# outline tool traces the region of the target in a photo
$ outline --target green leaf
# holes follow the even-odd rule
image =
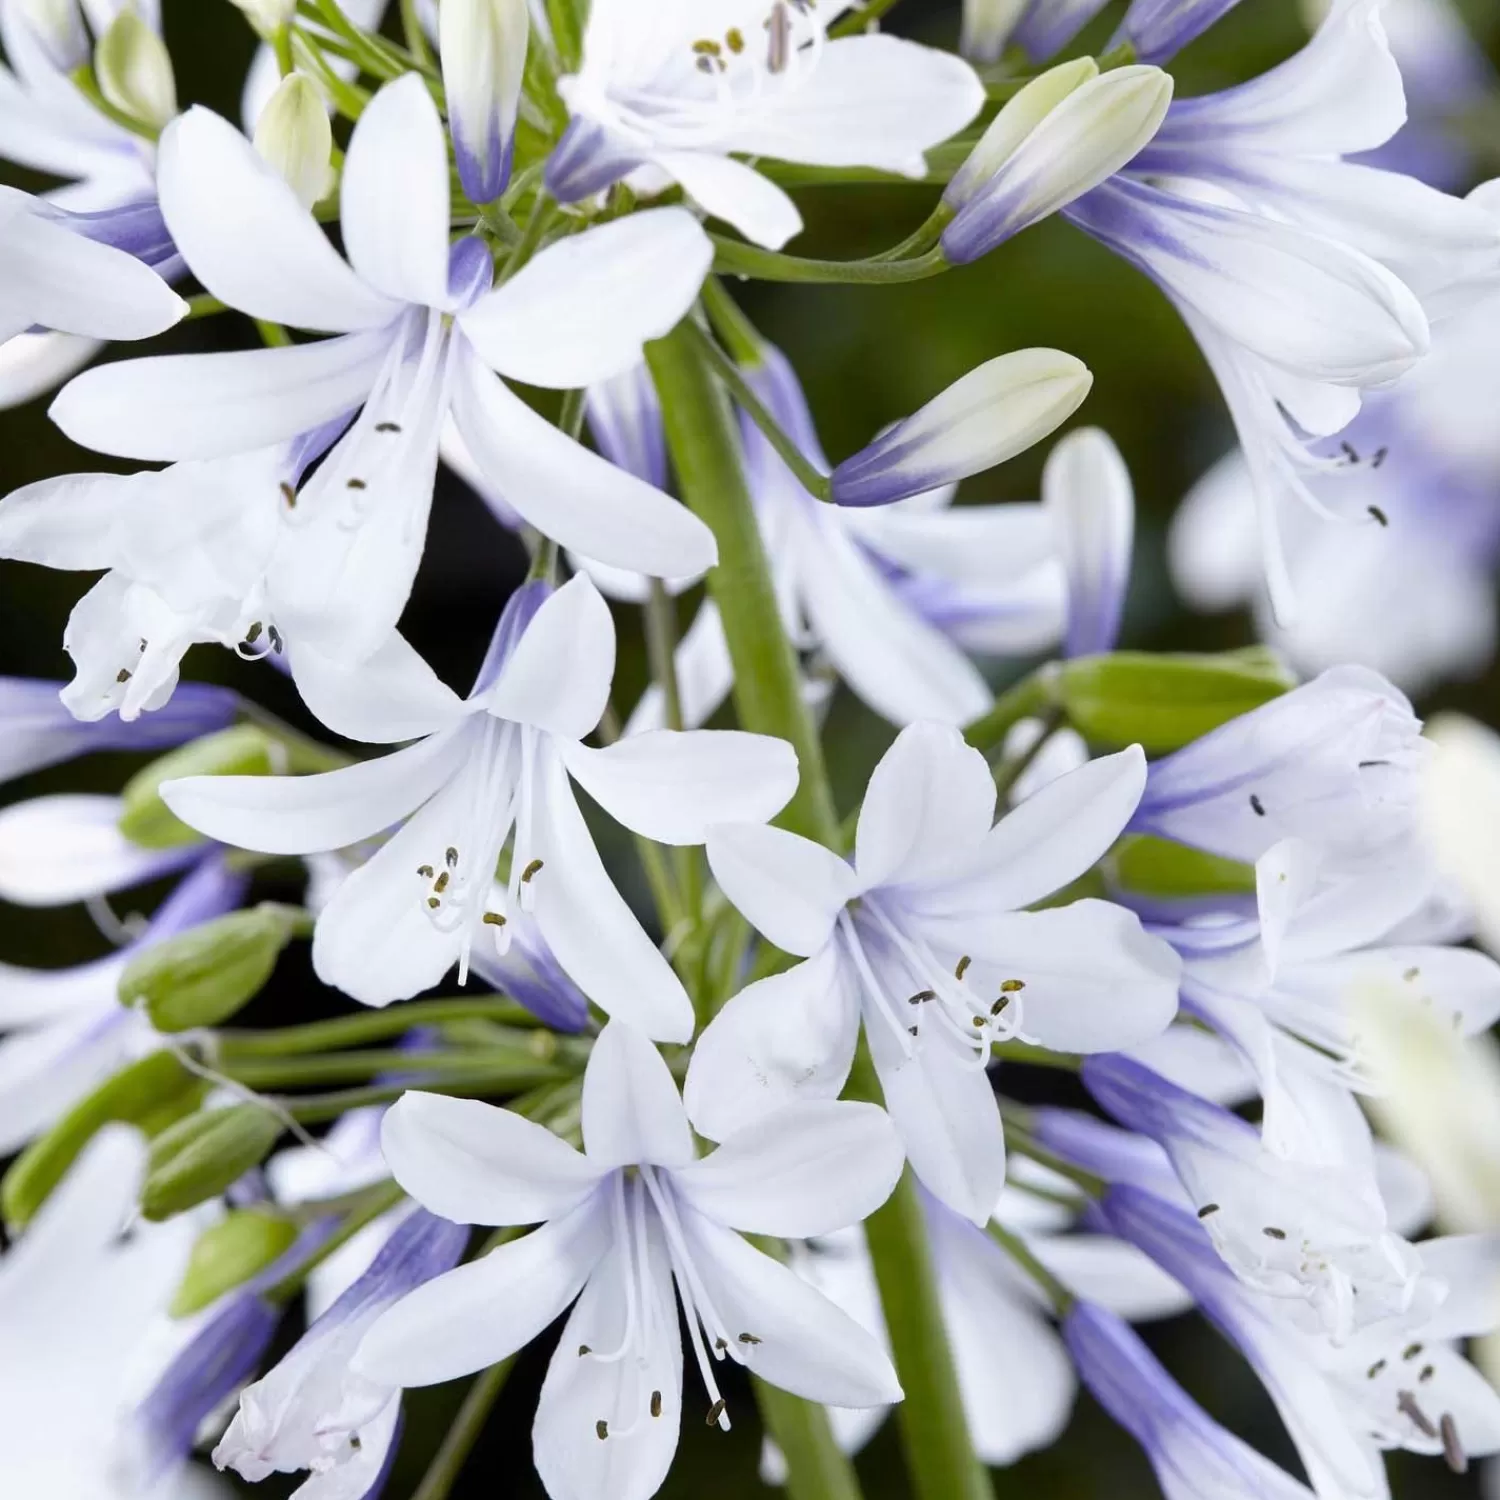
[[[1093,746],[1108,749],[1139,743],[1150,754],[1167,754],[1294,687],[1295,679],[1273,655],[1262,652],[1207,655],[1122,652],[1074,659],[1061,665],[1049,686],[1071,723]]]
[[[0,1211],[11,1230],[21,1230],[31,1221],[96,1133],[111,1122],[134,1125],[149,1137],[155,1136],[200,1107],[208,1085],[185,1067],[171,1051],[157,1051],[130,1064],[79,1101],[44,1134],[32,1142],[11,1166],[0,1186]]]

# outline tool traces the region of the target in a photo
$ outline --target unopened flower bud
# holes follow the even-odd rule
[[[1043,473],[1043,501],[1054,521],[1068,585],[1066,654],[1073,657],[1109,652],[1116,644],[1130,573],[1134,523],[1133,492],[1130,475],[1118,450],[1106,433],[1096,428],[1082,428],[1067,435],[1050,453]]]
[[[239,1011],[264,986],[294,929],[295,912],[274,903],[263,903],[253,909],[231,913],[193,927],[145,949],[129,962],[120,979],[118,993],[121,1005],[143,1009],[158,1031],[170,1033],[220,1024]]]
[[[207,1086],[171,1052],[159,1051],[134,1061],[77,1102],[48,1131],[34,1140],[10,1167],[0,1187],[0,1210],[10,1231],[20,1230],[30,1222],[95,1135],[111,1123],[134,1125],[150,1137],[199,1108]]]
[[[335,181],[331,158],[334,143],[326,102],[316,85],[303,74],[293,73],[284,78],[261,111],[254,130],[254,143],[259,154],[282,176],[305,207],[310,208],[330,193]]]
[[[296,0],[230,0],[245,15],[258,34],[268,39],[291,21],[296,9]]]
[[[973,189],[957,217],[942,235],[942,250],[950,262],[963,263],[976,259],[1016,233],[1074,201],[1124,167],[1155,135],[1171,102],[1172,78],[1158,68],[1138,65],[1112,70],[1078,85],[1025,136],[982,186]]]
[[[1138,59],[1155,63],[1166,61],[1223,17],[1240,0],[1133,0],[1111,45],[1131,44]]]
[[[513,157],[515,130],[529,36],[528,0],[445,0],[438,13],[444,84],[457,166],[463,189],[473,203],[484,204],[499,198],[509,182]]]
[[[1027,7],[1027,0],[963,0],[960,50],[965,57],[977,63],[986,64],[998,61],[1016,24]]]
[[[973,370],[916,413],[895,424],[864,449],[838,465],[831,477],[831,496],[836,503],[856,506],[882,505],[962,479],[1008,460],[1048,435],[1077,409],[1092,386],[1092,374],[1076,357],[1051,349],[1026,349],[998,357]]]
[[[99,89],[110,104],[136,119],[156,127],[163,127],[179,112],[171,57],[162,38],[141,18],[132,5],[122,7],[97,45],[94,62]]]
[[[155,1221],[168,1219],[226,1191],[243,1175],[261,1163],[283,1130],[282,1120],[261,1105],[246,1103],[195,1113],[173,1125],[152,1142],[140,1207],[145,1218]]]
[[[281,745],[261,728],[249,724],[235,726],[182,746],[147,765],[129,781],[122,792],[119,829],[131,841],[146,848],[171,848],[198,841],[202,836],[176,818],[161,799],[159,789],[164,781],[191,775],[268,775],[291,769]]]
[[[170,1316],[182,1319],[206,1307],[226,1293],[240,1286],[276,1261],[297,1239],[296,1225],[268,1208],[257,1207],[233,1212],[203,1232],[193,1246],[186,1271],[169,1308]]]
[[[1011,41],[1022,49],[1033,62],[1041,62],[1053,56],[1071,41],[1104,7],[1105,0],[1032,0],[1023,16],[1012,32]]]
[[[1086,82],[1098,76],[1098,67],[1093,58],[1083,57],[1058,65],[1030,81],[1000,110],[942,195],[945,203],[956,210],[962,207],[1014,153],[1029,134],[1071,93]]]
[[[61,71],[70,73],[88,62],[88,38],[76,0],[21,0],[18,6],[19,18],[39,43],[54,66]]]

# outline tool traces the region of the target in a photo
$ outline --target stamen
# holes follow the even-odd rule
[[[289,507],[295,508],[297,501],[297,494],[294,486],[288,481],[283,481],[279,486],[281,495]]]
[[[1259,797],[1255,794],[1251,794],[1249,798],[1249,802],[1253,812],[1259,817],[1264,817],[1266,814],[1264,807]]]
[[[544,861],[536,857],[528,863],[521,876],[521,885],[529,885],[533,879],[544,867]]]
[[[1380,506],[1373,504],[1367,505],[1367,510],[1371,517],[1383,528],[1389,527],[1389,520],[1385,511]]]
[[[1368,1379],[1374,1379],[1387,1367],[1387,1360],[1382,1358],[1375,1361],[1369,1368],[1366,1373]]]
[[[1423,1350],[1423,1344],[1419,1342],[1415,1342],[1406,1347],[1402,1354],[1403,1361],[1409,1361],[1419,1356]]]
[[[1262,1231],[1263,1235],[1268,1238],[1277,1241],[1285,1241],[1287,1238],[1287,1232],[1283,1229],[1273,1226],[1265,1226]]]
[[[1397,1407],[1399,1411],[1410,1419],[1422,1435],[1430,1439],[1439,1438],[1439,1430],[1430,1420],[1417,1402],[1412,1392],[1403,1390],[1398,1393]]]
[[[660,1418],[662,1411],[662,1394],[660,1390],[653,1390],[650,1399],[650,1413],[653,1418]]]
[[[955,967],[954,976],[956,980],[962,981],[972,961],[970,956],[964,954],[958,961]]]
[[[377,433],[388,434],[398,434],[403,430],[399,423],[392,421],[383,421],[376,424],[374,429]]]
[[[719,1426],[724,1415],[726,1404],[723,1398],[715,1400],[709,1411],[705,1420],[705,1425],[712,1427]]]
[[[603,1441],[607,1439],[609,1435],[609,1429],[607,1420],[600,1419],[596,1423],[596,1434],[599,1440]]]

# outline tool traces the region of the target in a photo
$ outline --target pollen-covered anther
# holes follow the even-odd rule
[[[662,1414],[662,1394],[660,1390],[653,1390],[651,1393],[649,1409],[650,1409],[650,1415],[654,1418],[659,1418]]]
[[[1220,1211],[1220,1205],[1216,1203],[1209,1203],[1204,1205],[1197,1210],[1197,1216],[1201,1221]]]
[[[722,1397],[714,1402],[707,1415],[705,1425],[713,1427],[719,1424],[725,1413],[726,1404]]]
[[[1275,1226],[1267,1226],[1263,1228],[1262,1232],[1265,1237],[1279,1242],[1287,1240],[1287,1233],[1285,1230]]]
[[[955,967],[954,974],[955,979],[962,981],[964,976],[971,964],[972,960],[970,956],[964,955],[958,961]]]
[[[502,914],[487,910],[483,915],[482,924],[495,927],[503,927],[507,925],[507,918]]]
[[[528,886],[537,874],[544,868],[544,860],[537,858],[530,861],[523,870],[521,877],[521,883]]]
[[[597,1438],[602,1441],[607,1439],[609,1434],[609,1426],[607,1420],[601,1419],[595,1423],[595,1429]]]
[[[752,1346],[761,1344],[762,1340],[758,1337],[748,1332],[743,1332],[738,1335],[738,1343]]]
[[[909,997],[908,1003],[912,1005],[918,1005],[938,999],[936,991],[929,989],[924,989]]]

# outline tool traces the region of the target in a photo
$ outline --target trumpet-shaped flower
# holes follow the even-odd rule
[[[1068,1051],[1114,1050],[1165,1030],[1177,1007],[1177,957],[1120,907],[1089,899],[1036,913],[1024,910],[1086,871],[1110,847],[1131,816],[1145,777],[1139,748],[1096,761],[1045,786],[994,825],[996,791],[986,759],[947,727],[923,722],[905,729],[875,770],[863,802],[853,865],[821,846],[772,827],[715,828],[708,841],[709,864],[726,895],[771,943],[806,960],[786,973],[752,984],[726,1005],[697,1042],[685,1094],[696,1128],[713,1140],[793,1098],[836,1097],[850,1072],[862,1021],[887,1102],[915,1171],[935,1197],[979,1225],[989,1220],[1004,1180],[1004,1142],[999,1113],[986,1072],[992,1042],[1015,1037]]]
[[[984,103],[983,88],[970,66],[954,56],[887,35],[829,38],[827,28],[849,5],[847,0],[816,8],[793,0],[734,0],[708,14],[691,0],[666,0],[645,13],[631,0],[602,0],[590,7],[581,70],[558,86],[574,118],[547,164],[547,185],[562,202],[578,200],[625,178],[650,191],[674,182],[710,216],[723,219],[758,244],[778,249],[801,229],[801,218],[789,195],[736,157],[750,155],[830,167],[870,167],[918,178],[926,171],[924,153],[969,124]]]
[[[708,1156],[696,1159],[691,1129],[666,1063],[640,1033],[614,1021],[602,1031],[587,1065],[582,1102],[583,1155],[521,1116],[474,1101],[410,1092],[390,1110],[383,1129],[383,1148],[397,1178],[429,1211],[457,1221],[542,1227],[412,1292],[377,1321],[354,1354],[354,1374],[391,1385],[419,1386],[451,1379],[505,1359],[573,1305],[544,1384],[533,1435],[535,1463],[552,1500],[586,1500],[595,1495],[644,1500],[660,1488],[676,1448],[683,1392],[677,1301],[683,1308],[690,1345],[708,1395],[710,1425],[730,1426],[712,1367],[726,1358],[801,1396],[845,1406],[887,1405],[902,1393],[878,1341],[788,1268],[749,1245],[739,1232],[801,1237],[830,1233],[862,1219],[888,1197],[901,1171],[901,1150],[886,1115],[873,1106],[831,1101],[797,1102],[734,1135]]]
[[[314,343],[226,354],[171,356],[88,372],[59,394],[53,416],[79,442],[123,456],[180,460],[253,452],[339,422],[352,424],[300,492],[285,496],[294,535],[283,537],[278,568],[289,628],[318,638],[323,653],[357,660],[378,648],[401,614],[423,549],[440,433],[450,412],[473,457],[513,508],[550,537],[603,561],[663,576],[701,571],[715,560],[712,535],[691,513],[586,450],[539,417],[491,371],[554,389],[588,385],[638,361],[643,341],[664,334],[690,305],[709,262],[710,244],[690,215],[676,208],[634,215],[549,246],[496,289],[488,249],[474,237],[449,246],[448,166],[441,121],[421,78],[410,74],[383,89],[361,117],[344,165],[341,199],[345,262],[289,186],[230,124],[200,108],[187,112],[163,136],[158,183],[167,224],[198,279],[224,301],[259,318],[337,335]]]
[[[510,913],[529,910],[558,963],[592,1000],[662,1039],[685,1042],[692,1032],[692,1010],[681,984],[615,889],[600,860],[570,787],[575,779],[620,822],[646,836],[677,845],[702,842],[710,825],[728,818],[768,819],[785,804],[797,785],[795,755],[783,741],[735,732],[657,732],[596,750],[581,743],[604,713],[614,667],[614,631],[608,609],[590,581],[581,575],[555,593],[533,584],[508,605],[473,693],[466,701],[444,686],[399,635],[363,665],[349,667],[307,654],[294,658],[294,676],[320,720],[351,738],[413,746],[346,769],[303,778],[200,777],[164,784],[163,796],[181,819],[238,846],[285,853],[344,848],[400,823],[400,830],[340,887],[318,918],[312,957],[321,977],[368,1005],[406,998],[436,982],[482,940],[505,952]],[[495,867],[514,830],[508,886],[495,887]]]

